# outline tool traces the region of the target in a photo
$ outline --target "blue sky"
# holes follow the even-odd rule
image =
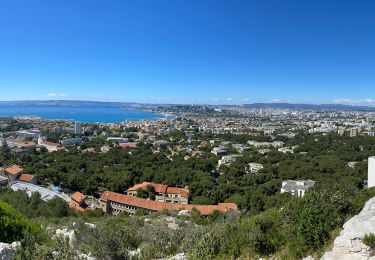
[[[375,1],[341,0],[262,0],[254,1],[226,0],[176,0],[98,1],[94,0],[28,1],[0,1],[0,100],[51,99],[70,99],[128,101],[163,103],[208,103],[221,104],[286,101],[291,102],[328,103],[375,104]]]

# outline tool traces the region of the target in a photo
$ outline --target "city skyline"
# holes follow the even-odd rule
[[[375,42],[373,11],[375,3],[368,1],[316,1],[312,2],[290,1],[238,1],[234,2],[220,1],[158,2],[146,1],[131,3],[123,1],[113,1],[104,4],[96,1],[53,3],[46,1],[38,1],[39,5],[25,1],[2,3],[0,11],[1,36],[0,47],[0,100],[49,100],[53,99],[190,104],[241,104],[261,102],[287,102],[291,103],[375,105],[375,82],[372,69],[375,56],[373,49]]]

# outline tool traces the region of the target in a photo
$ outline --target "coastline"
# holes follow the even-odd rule
[[[169,115],[166,116],[162,114],[135,108],[125,107],[115,107],[102,105],[92,106],[80,105],[82,106],[69,106],[31,105],[11,106],[0,104],[0,117],[28,118],[33,119],[51,121],[64,121],[66,122],[79,121],[83,123],[106,123],[110,124],[116,123],[120,123],[128,121],[132,121],[136,122],[144,120],[159,120],[170,117]]]

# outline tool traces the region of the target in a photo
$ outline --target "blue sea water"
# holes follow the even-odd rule
[[[84,122],[91,122],[114,123],[122,122],[126,120],[137,121],[144,119],[159,119],[165,117],[162,115],[143,111],[135,110],[112,106],[90,105],[67,106],[57,105],[30,105],[24,104],[14,105],[0,104],[0,116],[36,116],[45,119],[57,119],[72,120]]]

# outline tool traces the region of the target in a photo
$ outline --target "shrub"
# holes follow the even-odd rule
[[[366,245],[370,247],[374,247],[375,245],[375,234],[371,233],[367,234],[366,233],[362,240],[362,242]]]
[[[2,201],[0,201],[0,241],[3,242],[10,243],[24,238],[27,233],[31,233],[37,235],[42,235],[42,229],[35,223],[30,221],[24,216],[18,212],[9,205]]]

